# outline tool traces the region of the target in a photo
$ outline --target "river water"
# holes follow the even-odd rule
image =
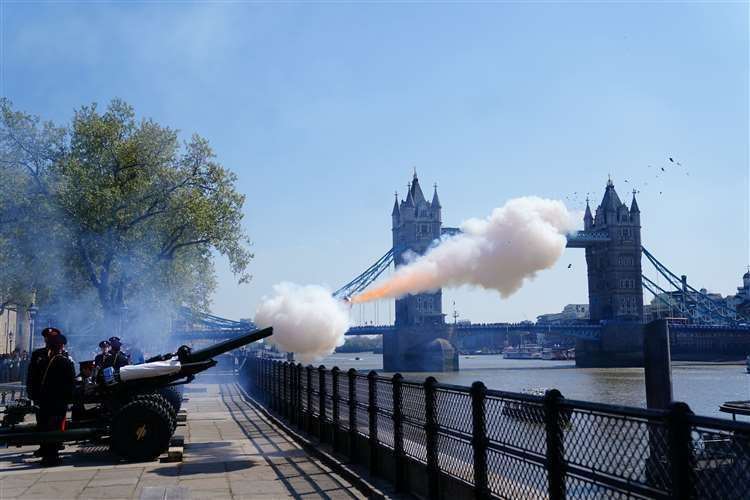
[[[512,360],[503,359],[501,355],[460,356],[461,371],[441,373],[402,373],[407,379],[421,380],[430,375],[445,383],[468,386],[480,379],[488,388],[517,392],[534,388],[557,388],[567,398],[630,406],[645,407],[646,401],[643,368],[612,368],[604,369],[576,368],[574,361]],[[716,364],[677,362],[672,367],[673,388],[675,400],[687,402],[696,414],[731,418],[728,414],[719,412],[719,407],[724,401],[750,399],[750,375],[746,373],[744,364]],[[354,368],[358,370],[382,370],[382,355],[370,353],[343,353],[329,356],[321,362],[328,368],[336,366],[342,369]]]

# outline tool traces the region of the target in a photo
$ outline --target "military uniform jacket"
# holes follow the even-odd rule
[[[74,363],[65,352],[61,352],[52,356],[48,361],[41,374],[40,385],[40,393],[37,399],[40,403],[40,407],[46,407],[52,414],[64,414],[67,409],[67,405],[72,399],[75,378],[76,376]]]
[[[103,365],[105,357],[107,357],[103,354],[101,353],[96,355],[94,361],[95,367],[99,368]]]
[[[37,401],[41,393],[41,387],[40,387],[42,375],[46,367],[49,360],[48,355],[48,350],[46,347],[34,350],[31,355],[27,375],[26,386],[29,399]]]
[[[111,367],[118,371],[122,366],[130,365],[130,360],[127,354],[121,351],[111,352],[105,356],[102,364],[102,368]]]

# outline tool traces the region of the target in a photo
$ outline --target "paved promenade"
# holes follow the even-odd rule
[[[31,455],[35,447],[0,449],[0,498],[47,499],[79,498],[84,499],[209,499],[214,500],[248,498],[365,498],[348,482],[302,450],[289,438],[261,416],[242,398],[236,385],[191,385],[186,388],[188,418],[187,425],[178,427],[177,433],[185,436],[184,460],[180,463],[163,463],[157,462],[134,464],[118,463],[105,447],[66,447],[63,466],[42,469]]]

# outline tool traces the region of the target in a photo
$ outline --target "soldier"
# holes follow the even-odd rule
[[[43,368],[49,359],[48,355],[49,347],[49,339],[53,336],[61,335],[60,329],[49,327],[42,330],[42,335],[45,341],[45,347],[39,348],[32,352],[29,365],[27,372],[27,393],[29,398],[36,403],[40,394],[40,389],[39,385],[41,380],[41,375]]]
[[[38,405],[37,420],[37,428],[40,432],[57,430],[64,431],[68,404],[72,396],[75,376],[75,370],[74,365],[64,350],[66,338],[57,328],[47,328],[42,332],[46,343],[46,352],[34,351],[28,372],[27,383],[30,398]],[[59,463],[59,453],[60,443],[52,442],[44,442],[37,453],[42,457],[42,466],[49,466]]]
[[[74,399],[75,401],[71,409],[71,416],[74,421],[79,421],[96,414],[96,410],[87,410],[83,402],[88,392],[92,390],[96,383],[95,373],[96,369],[94,360],[87,360],[79,363],[79,374],[76,378],[74,391],[75,395]]]
[[[117,337],[112,337],[108,340],[111,347],[110,353],[104,358],[102,368],[112,367],[116,372],[123,366],[129,365],[130,361],[128,355],[121,351],[121,340]]]
[[[95,356],[94,363],[97,368],[102,368],[104,360],[110,351],[111,346],[108,340],[104,340],[99,343],[99,348],[101,349],[101,353]]]

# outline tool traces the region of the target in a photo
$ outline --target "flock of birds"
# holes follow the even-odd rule
[[[683,168],[682,163],[670,155],[663,165],[656,166],[649,164],[645,173],[647,180],[643,178],[642,182],[637,182],[632,179],[623,179],[623,183],[633,187],[636,194],[647,187],[659,190],[659,195],[663,195],[663,188],[659,184],[658,179],[663,179],[670,175],[676,174],[690,176],[690,172],[685,168]],[[564,197],[573,207],[584,209],[587,201],[593,196],[599,195],[595,192],[575,192]]]

